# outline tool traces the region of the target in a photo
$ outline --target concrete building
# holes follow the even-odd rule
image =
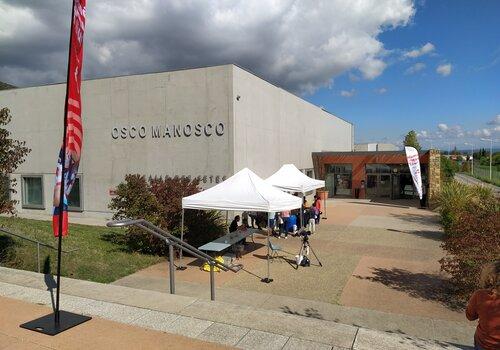
[[[408,199],[417,197],[409,167],[407,161],[405,151],[374,151],[360,152],[313,152],[313,158],[315,171],[318,178],[324,180],[330,197],[348,197],[378,199]],[[420,159],[422,179],[428,193],[431,197],[439,191],[441,185],[440,178],[440,152],[435,150],[420,153]]]
[[[357,152],[367,152],[367,151],[371,152],[378,151],[399,151],[398,147],[392,144],[388,143],[362,143],[360,144],[355,144],[354,147],[354,151]]]
[[[111,217],[108,205],[117,184],[123,181],[126,174],[135,173],[150,175],[184,175],[201,178],[203,186],[212,186],[244,167],[249,167],[262,177],[268,177],[284,163],[293,163],[311,176],[313,172],[312,152],[328,151],[353,151],[353,125],[234,65],[219,66],[159,73],[88,80],[82,83],[84,144],[79,178],[70,197],[70,207],[77,212],[70,217],[107,219]],[[62,124],[65,84],[49,85],[0,91],[0,107],[8,107],[14,117],[9,127],[15,139],[25,140],[32,151],[13,176],[17,179],[18,213],[25,216],[50,215],[52,210],[52,195],[57,155],[62,141]]]

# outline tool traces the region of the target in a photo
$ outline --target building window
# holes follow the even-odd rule
[[[44,202],[43,179],[43,175],[31,175],[29,176],[22,176],[22,207],[30,209],[44,209]]]
[[[71,211],[83,211],[82,190],[82,184],[81,177],[82,176],[78,175],[77,176],[74,183],[70,193],[68,197],[68,210]]]

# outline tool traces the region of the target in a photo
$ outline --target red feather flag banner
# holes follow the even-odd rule
[[[83,63],[83,40],[85,27],[86,5],[86,0],[74,0],[73,5],[73,14],[70,39],[68,73],[65,106],[63,144],[60,151],[56,173],[56,183],[54,188],[53,207],[54,205],[53,220],[53,232],[57,238],[62,227],[62,236],[68,235],[68,198],[76,178],[80,162],[83,138],[82,112],[81,103],[81,82]],[[65,190],[61,193],[62,182]],[[62,216],[62,226],[60,221]]]

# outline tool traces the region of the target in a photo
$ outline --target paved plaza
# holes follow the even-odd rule
[[[185,271],[175,271],[176,295],[168,294],[168,263],[164,262],[150,267],[110,284],[105,284],[62,278],[62,309],[98,316],[84,327],[113,328],[109,341],[122,329],[137,335],[137,339],[149,338],[153,347],[162,348],[158,341],[176,335],[175,342],[187,348],[208,348],[204,341],[246,349],[468,349],[472,342],[475,324],[466,321],[460,306],[449,303],[446,278],[440,274],[438,260],[443,254],[440,245],[441,232],[434,212],[412,208],[413,202],[376,203],[362,200],[329,200],[326,216],[311,239],[311,244],[323,264],[319,266],[313,257],[311,267],[297,269],[292,261],[301,246],[298,237],[272,240],[283,248],[271,264],[272,284],[259,282],[267,273],[265,235],[256,235],[255,242],[247,245],[247,252],[241,260],[246,270],[237,273],[223,272],[216,274],[216,302],[210,301],[209,274],[201,270],[199,261],[184,257]],[[0,331],[1,339],[0,345],[30,341],[41,347],[65,348],[64,342],[47,343],[14,326],[47,312],[52,302],[46,283],[47,276],[31,272],[0,268],[0,304],[28,310],[21,316],[5,312],[1,320],[11,331]],[[74,335],[77,341],[94,348],[89,339]],[[118,322],[126,325],[114,326],[112,322]],[[127,343],[127,338],[117,340]],[[130,342],[125,348],[137,343]]]
[[[259,279],[267,274],[265,235],[256,236],[255,242],[248,245],[246,254],[241,261],[246,270],[238,273],[220,273],[216,275],[217,299],[238,305],[254,307],[366,327],[464,344],[470,344],[475,325],[465,320],[461,306],[450,302],[446,277],[440,273],[438,260],[444,255],[440,247],[441,231],[436,214],[430,211],[418,209],[415,201],[393,201],[385,203],[346,199],[328,201],[327,218],[317,227],[317,231],[311,238],[311,244],[324,266],[320,268],[312,256],[312,267],[296,269],[293,260],[300,247],[300,239],[295,237],[284,239],[272,239],[273,243],[280,245],[283,250],[271,263],[271,276],[275,281],[270,284],[261,283]],[[203,299],[210,299],[209,275],[199,268],[200,262],[185,257],[186,271],[176,271],[176,293]],[[166,261],[114,282],[118,285],[168,292],[168,267]]]

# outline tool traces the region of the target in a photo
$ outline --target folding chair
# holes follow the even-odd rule
[[[279,245],[273,244],[270,240],[269,242],[269,247],[271,251],[271,253],[270,258],[275,259],[273,258],[278,257],[278,251],[281,251],[282,249]]]

